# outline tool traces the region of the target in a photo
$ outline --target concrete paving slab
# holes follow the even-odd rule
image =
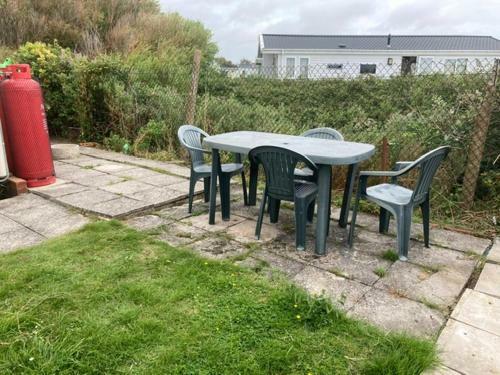
[[[211,225],[209,223],[209,214],[196,215],[182,220],[181,222],[212,232],[225,231],[230,227],[237,224],[241,223],[247,219],[243,218],[232,214],[230,220],[226,221],[222,220],[220,212],[217,212],[216,215],[215,224]],[[253,225],[252,223],[248,225]]]
[[[97,158],[101,158],[105,160],[133,164],[131,165],[161,169],[167,172],[185,177],[189,177],[190,169],[181,163],[169,162],[165,162],[134,157],[135,156],[128,155],[100,149],[85,147],[80,147],[80,153],[89,157]]]
[[[61,173],[56,171],[56,177],[64,179],[70,181],[74,181],[86,179],[90,179],[101,176],[105,176],[107,174],[91,169],[87,169],[81,168],[78,170],[65,172]]]
[[[66,195],[83,191],[88,190],[88,187],[70,182],[64,181],[65,182],[55,185],[51,185],[43,187],[29,189],[34,193],[43,196],[57,198]]]
[[[33,228],[33,226],[38,225],[45,225],[49,222],[55,220],[60,217],[68,215],[69,212],[67,208],[57,204],[49,201],[45,201],[44,204],[24,209],[14,212],[9,213],[5,213],[5,215],[19,223],[25,226]]]
[[[349,312],[351,316],[365,320],[379,327],[388,331],[401,332],[406,332],[410,334],[423,337],[432,338],[436,336],[440,328],[445,323],[445,318],[443,314],[420,303],[375,288],[373,288],[363,296]]]
[[[227,233],[231,236],[236,240],[243,243],[266,242],[271,241],[277,238],[280,234],[279,229],[274,225],[263,224],[261,232],[260,240],[257,240],[255,236],[255,228],[256,222],[248,220],[235,225],[228,228]]]
[[[496,237],[496,238],[487,256],[487,261],[490,262],[499,263],[500,265],[500,237]]]
[[[8,215],[25,209],[46,204],[47,200],[34,194],[29,193],[14,197],[2,200],[0,200],[0,214]]]
[[[170,206],[160,209],[154,213],[158,215],[168,219],[177,220],[181,220],[187,217],[193,216],[188,211],[188,203],[174,206]],[[207,209],[201,200],[197,200],[193,202],[193,214],[202,214],[208,211],[208,207]]]
[[[161,176],[162,174],[148,169],[136,167],[136,168],[129,169],[122,171],[113,172],[110,174],[127,179],[133,179],[140,180],[154,177]]]
[[[409,262],[411,263],[420,265],[424,267],[437,268],[450,267],[455,269],[460,272],[468,272],[476,263],[478,259],[477,255],[473,253],[465,253],[457,250],[453,250],[433,245],[429,248],[426,248],[422,242],[411,241],[411,248],[409,252]]]
[[[102,190],[108,191],[112,193],[129,196],[135,193],[142,191],[151,189],[151,185],[145,184],[139,181],[131,180],[127,180],[129,181],[125,181],[110,185],[101,187]]]
[[[472,252],[476,254],[481,255],[490,244],[490,240],[466,234],[438,228],[430,228],[430,242],[435,245],[453,249],[468,253]],[[373,232],[378,232],[378,216],[363,213],[359,213],[356,222],[356,226],[360,226]],[[412,239],[423,241],[423,228],[421,223],[412,223],[411,234]],[[391,236],[395,236],[396,232],[396,228],[395,221],[391,218],[389,233]],[[333,211],[332,217],[338,217],[338,209]]]
[[[81,167],[95,167],[105,163],[105,161],[92,157],[84,155],[83,155],[78,158],[69,159],[61,160],[63,162],[67,164],[73,165]]]
[[[500,299],[471,289],[466,289],[451,315],[454,319],[491,333],[500,336],[500,320],[498,319],[500,316]]]
[[[43,241],[44,237],[37,233],[25,227],[18,228],[20,229],[1,234],[2,240],[0,243],[0,253],[4,253],[12,251],[17,249],[34,245],[39,243]]]
[[[148,185],[150,188],[149,190],[145,190],[139,191],[133,194],[127,194],[128,197],[156,206],[162,206],[172,202],[174,202],[183,198],[177,191],[169,189],[168,187],[163,188],[157,187],[151,189],[151,186],[152,185]]]
[[[93,168],[93,169],[98,171],[107,173],[120,172],[128,170],[135,168],[134,166],[126,164],[120,163],[105,162],[100,165]]]
[[[29,227],[46,238],[50,238],[62,235],[79,229],[90,222],[90,220],[84,216],[80,214],[74,213],[68,213],[64,216],[48,217],[45,222],[41,221],[33,224]]]
[[[126,197],[118,197],[117,199],[109,200],[95,204],[90,208],[88,210],[98,215],[110,218],[118,218],[127,216],[140,211],[149,209],[153,207],[153,205]]]
[[[163,232],[157,236],[158,239],[167,243],[173,246],[185,246],[194,242],[206,236],[207,232],[201,229],[196,227],[190,226],[186,224],[178,222],[173,222],[163,229]]]
[[[185,196],[187,196],[189,192],[189,182],[190,181],[186,180],[185,181],[176,183],[169,185],[169,188],[173,189],[180,192],[181,193]],[[201,180],[196,183],[195,188],[195,194],[200,193],[204,191],[204,187],[202,182]]]
[[[83,186],[91,187],[95,188],[102,187],[118,183],[125,181],[125,179],[115,176],[107,174],[98,176],[77,178],[78,179],[73,179],[73,182]]]
[[[141,181],[148,184],[155,186],[161,187],[170,185],[175,184],[182,183],[186,181],[184,178],[165,174],[157,176],[143,178]]]
[[[438,347],[441,353],[441,360],[444,365],[463,374],[469,375],[488,374],[500,374],[500,337],[450,318],[438,339]]]
[[[474,289],[477,291],[489,294],[494,296],[500,298],[500,265],[488,263],[486,263],[481,273],[478,281]]]
[[[441,268],[426,268],[406,262],[397,261],[388,269],[387,273],[384,277],[379,279],[375,286],[395,294],[401,295],[423,303],[433,308],[437,308],[446,313],[450,310],[458,299],[462,291],[470,277],[474,269],[474,264],[471,263],[467,271],[449,266],[445,266]]]
[[[116,194],[102,190],[96,188],[76,193],[63,196],[58,199],[62,203],[69,205],[78,209],[91,210],[96,204],[108,201],[119,198],[120,196]]]
[[[310,235],[306,243],[306,251],[297,251],[295,247],[293,236],[287,236],[266,246],[272,246],[272,250],[280,254],[309,264],[342,277],[356,280],[367,285],[372,285],[380,278],[373,271],[379,268],[388,269],[392,263],[384,259],[370,247],[370,251],[361,251],[356,247],[349,249],[343,244],[341,245],[332,238],[328,238],[327,243],[327,251],[325,256],[318,256],[314,253],[315,239]],[[378,252],[383,254],[383,248]]]
[[[331,300],[334,305],[344,310],[352,308],[371,288],[355,281],[346,279],[335,275],[329,272],[313,267],[307,266],[294,277],[293,281],[304,288],[310,293],[314,295],[323,295]]]
[[[219,260],[231,258],[237,256],[243,255],[249,251],[249,249],[240,243],[228,239],[223,236],[217,237],[207,237],[193,243],[189,247],[198,252],[201,256],[206,257],[212,259],[219,259]]]
[[[481,238],[457,232],[435,228],[430,229],[430,241],[432,244],[457,250],[467,253],[474,253],[480,255],[482,255],[492,242],[489,239]],[[421,240],[424,238],[419,236],[416,238]]]
[[[173,163],[166,163],[159,167],[170,173],[188,178],[190,175],[190,170],[188,167],[181,165]]]
[[[286,275],[290,278],[292,278],[306,267],[306,265],[289,258],[283,257],[266,250],[257,251],[251,255],[252,257],[262,261],[266,263],[270,268],[278,270]]]
[[[143,231],[148,230],[154,229],[167,224],[171,222],[171,221],[160,216],[156,215],[150,215],[139,216],[125,221],[125,224],[135,229]]]
[[[1,234],[21,229],[23,226],[8,217],[5,216],[0,214],[0,234]]]

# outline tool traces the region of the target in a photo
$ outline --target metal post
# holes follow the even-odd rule
[[[463,186],[463,209],[470,209],[473,205],[477,182],[480,170],[480,165],[483,158],[484,149],[490,123],[496,91],[497,80],[498,82],[500,60],[496,59],[494,65],[493,73],[486,86],[484,99],[479,110],[471,136],[471,141],[468,154],[467,162],[464,175]]]
[[[186,110],[186,124],[193,124],[195,119],[196,103],[200,70],[201,60],[201,51],[197,49],[194,53],[193,64],[192,76],[191,81],[191,86],[188,94]]]

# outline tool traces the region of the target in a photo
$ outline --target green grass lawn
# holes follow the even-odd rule
[[[271,281],[257,273],[227,263],[204,260],[187,251],[177,249],[156,241],[147,235],[127,228],[116,222],[96,222],[78,232],[14,253],[0,256],[0,374],[16,373],[50,374],[59,373],[220,374],[416,374],[437,362],[434,343],[397,335],[387,334],[365,324],[347,318],[321,298],[310,298],[303,292],[279,278]]]

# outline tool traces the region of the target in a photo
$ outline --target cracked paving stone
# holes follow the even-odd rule
[[[160,240],[168,243],[173,246],[184,246],[200,239],[205,236],[207,232],[199,228],[178,222],[171,222],[167,227],[163,228],[163,231],[156,237]]]
[[[240,243],[221,237],[207,237],[193,243],[189,247],[196,251],[201,255],[208,258],[215,259],[225,259],[233,257],[247,253],[250,250]]]
[[[340,277],[324,270],[321,270],[314,267],[307,266],[293,278],[293,281],[302,287],[310,293],[318,296],[322,295],[330,299],[334,305],[344,310],[350,309],[361,299],[364,294],[368,292],[371,288],[358,282]]]
[[[125,221],[125,224],[133,228],[138,230],[143,231],[154,229],[166,224],[170,222],[170,220],[161,217],[156,215],[145,215],[143,216],[136,217]]]

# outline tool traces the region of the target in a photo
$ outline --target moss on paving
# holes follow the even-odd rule
[[[224,262],[209,261],[154,240],[146,234],[137,232],[113,221],[92,223],[79,231],[34,247],[0,257],[0,374],[104,373],[203,374],[271,373],[276,374],[416,374],[435,363],[437,354],[433,343],[400,335],[387,334],[366,324],[349,319],[321,298],[312,298],[283,280],[270,281],[256,273]]]

